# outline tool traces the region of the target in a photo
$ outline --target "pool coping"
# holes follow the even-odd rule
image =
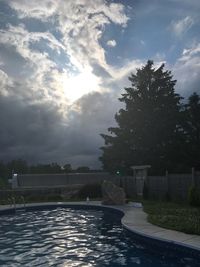
[[[90,202],[83,201],[78,202],[54,202],[32,203],[26,204],[26,207],[30,207],[51,206],[56,205],[85,206],[89,206],[107,208],[111,208],[122,212],[124,215],[121,220],[122,226],[126,229],[134,233],[143,237],[148,238],[167,243],[181,246],[187,248],[193,249],[200,252],[200,236],[196,235],[187,234],[173,230],[166,229],[152,224],[147,221],[147,215],[141,207],[137,207],[132,203],[121,206],[106,205],[102,205],[100,201],[88,201]],[[14,208],[7,205],[0,206],[0,211],[5,211],[14,210]],[[19,210],[24,208],[23,205],[17,205],[16,209]]]
[[[199,252],[200,252],[200,236],[198,235],[194,235],[188,234],[181,232],[164,228],[157,226],[152,224],[147,221],[147,217],[148,215],[144,212],[142,208],[139,208],[133,207],[130,209],[126,209],[124,216],[121,221],[122,221],[122,225],[127,229],[134,233],[144,237],[164,242],[171,244],[178,245],[187,248],[193,249]]]

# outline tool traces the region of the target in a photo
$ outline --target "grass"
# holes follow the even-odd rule
[[[198,208],[192,207],[186,204],[180,204],[165,202],[145,201],[143,202],[144,210],[148,215],[148,218],[147,218],[150,223],[157,225],[164,228],[175,230],[190,234],[195,234],[200,235],[200,208]]]

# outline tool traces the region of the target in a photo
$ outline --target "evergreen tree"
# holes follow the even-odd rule
[[[200,170],[200,96],[196,93],[194,93],[189,97],[188,102],[185,106],[185,119],[183,122],[183,127],[185,135],[185,143],[186,159],[185,164],[191,167],[195,167],[196,169]]]
[[[157,70],[153,66],[153,61],[149,60],[145,66],[137,70],[136,74],[132,74],[129,78],[132,87],[125,88],[125,92],[119,100],[125,104],[125,108],[120,110],[115,116],[118,127],[112,127],[108,129],[111,135],[101,134],[105,141],[105,146],[101,148],[103,152],[101,160],[105,169],[112,172],[128,170],[130,166],[134,165],[151,164],[153,173],[164,172],[166,169],[173,170],[177,162],[177,154],[179,145],[178,140],[181,133],[180,128],[180,113],[181,105],[180,103],[181,97],[175,93],[174,87],[176,83],[172,76],[170,71],[164,69],[164,63]]]

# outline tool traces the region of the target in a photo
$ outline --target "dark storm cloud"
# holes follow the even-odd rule
[[[20,158],[28,160],[30,162],[40,162],[56,161],[62,163],[70,162],[75,165],[85,164],[94,167],[99,166],[98,158],[100,155],[99,147],[103,145],[103,141],[99,134],[106,131],[107,127],[114,123],[113,118],[114,117],[113,110],[115,110],[116,104],[114,100],[110,98],[109,94],[94,93],[82,97],[76,104],[73,110],[69,111],[68,119],[64,119],[57,106],[53,102],[39,103],[31,104],[27,101],[14,95],[10,96],[0,95],[0,123],[1,127],[0,136],[0,160],[10,160],[14,158]]]
[[[82,97],[76,104],[74,111],[71,111],[70,117],[71,117],[70,125],[71,139],[74,143],[73,149],[77,147],[77,152],[75,149],[74,158],[75,161],[81,158],[85,163],[84,154],[92,163],[93,161],[93,166],[99,166],[98,157],[100,156],[101,152],[99,148],[103,145],[103,140],[100,135],[100,133],[105,133],[110,125],[115,125],[114,116],[117,108],[119,104],[116,98],[112,98],[111,94],[107,93],[102,94],[98,93],[92,93]],[[73,154],[73,151],[70,152]]]
[[[53,150],[56,145],[54,138],[57,134],[57,129],[59,124],[60,118],[54,107],[48,104],[28,104],[18,98],[14,96],[10,97],[0,95],[0,122],[1,128],[0,135],[1,155],[1,159],[5,159],[5,155],[11,158],[20,157],[27,158],[27,156],[34,159],[34,153],[36,149],[40,152],[44,149]],[[13,151],[10,155],[9,151]]]

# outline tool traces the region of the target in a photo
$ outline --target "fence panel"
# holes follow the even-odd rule
[[[192,183],[192,174],[170,174],[168,175],[169,187],[169,194],[172,200],[187,200],[188,196],[189,189]]]
[[[165,176],[148,176],[147,179],[147,185],[150,199],[151,198],[155,198],[162,199],[166,197],[167,191],[167,180]]]
[[[123,188],[127,196],[127,197],[131,198],[135,198],[136,196],[136,182],[134,177],[132,176],[124,176],[126,177],[122,177],[121,180],[121,185]]]

